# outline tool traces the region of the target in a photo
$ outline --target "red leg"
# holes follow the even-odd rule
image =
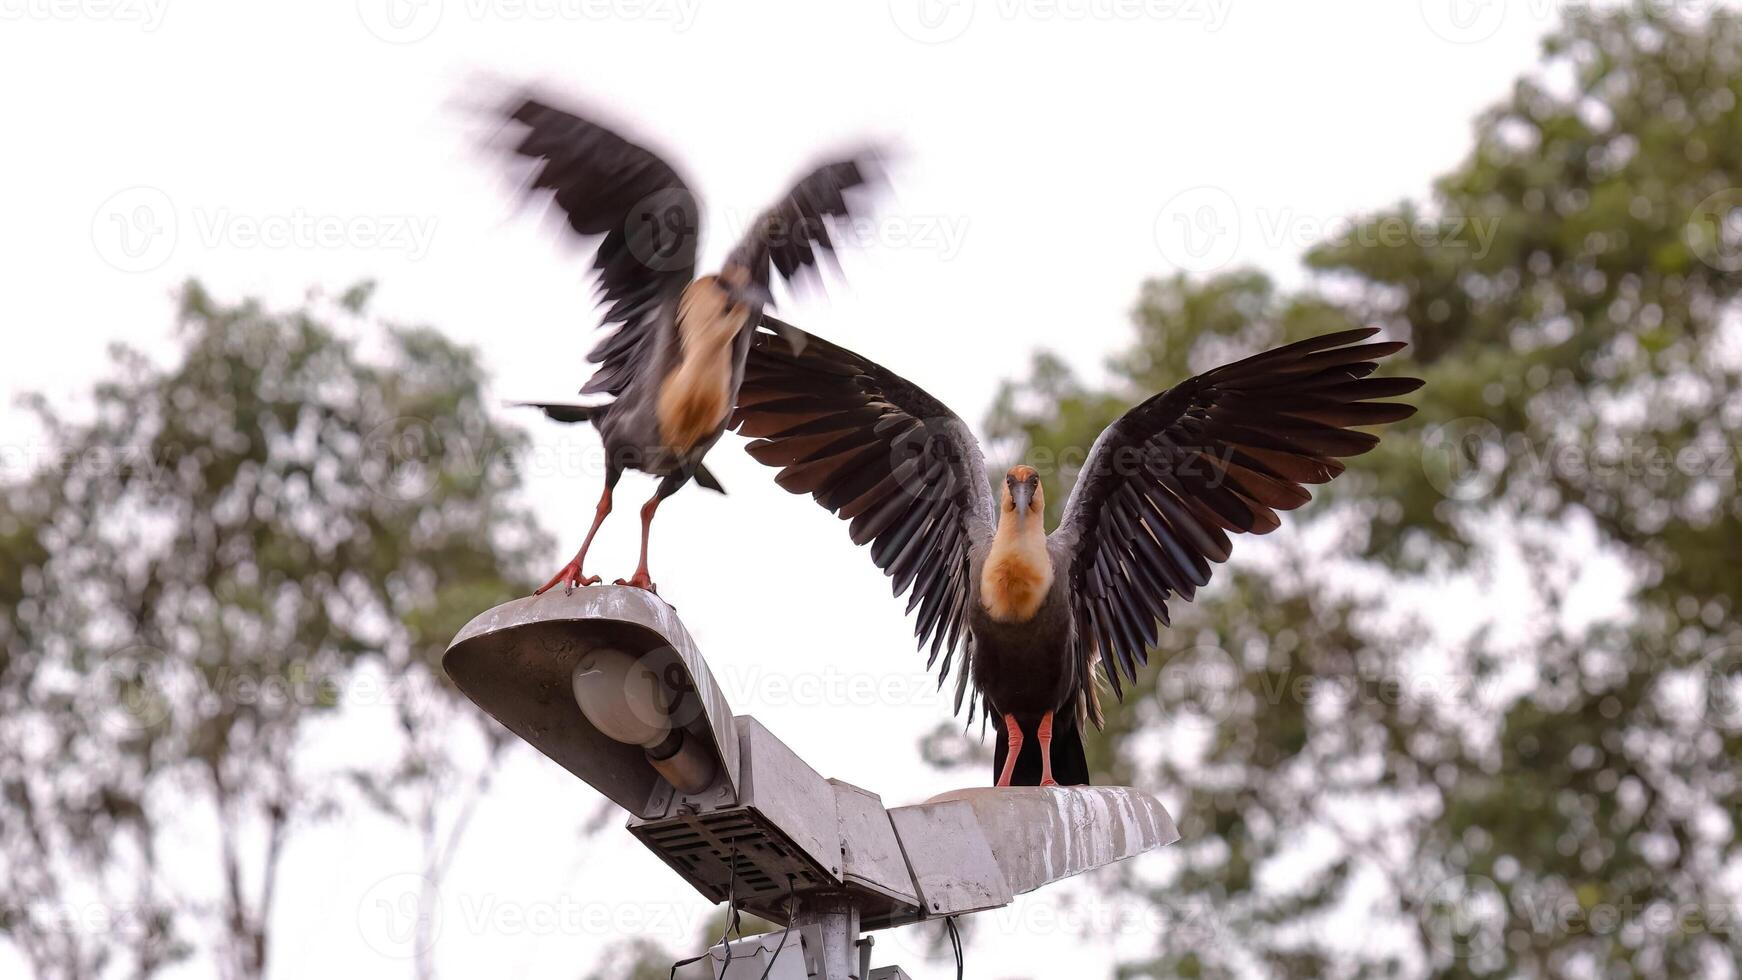
[[[597,506],[594,520],[580,549],[572,560],[533,594],[540,595],[560,583],[565,583],[565,594],[572,592],[575,587],[595,584],[600,581],[599,576],[585,576],[582,569],[587,553],[596,534],[612,507],[612,485],[607,482]]]
[[[1013,714],[1005,714],[1004,719],[1008,741],[1008,749],[1006,761],[1000,776],[996,784],[997,787],[1008,787],[1019,755],[1023,744],[1023,734]]]
[[[641,510],[642,529],[640,559],[635,573],[627,580],[619,579],[614,583],[643,589],[657,594],[657,588],[650,577],[648,569],[648,548],[651,521],[664,494],[657,493],[654,497],[648,500]]]
[[[1052,731],[1054,718],[1053,713],[1049,711],[1042,718],[1037,731],[1037,735],[1040,745],[1042,765],[1042,776],[1039,786],[1058,786],[1052,775],[1050,755],[1050,747],[1052,739]]]

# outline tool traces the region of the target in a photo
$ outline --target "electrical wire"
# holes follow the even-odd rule
[[[963,948],[955,919],[955,916],[948,916],[945,921],[951,941],[957,968],[957,980],[964,980],[965,960]]]
[[[789,891],[788,916],[788,925],[784,931],[780,942],[765,968],[760,980],[767,980],[774,965],[787,943],[792,931],[792,920],[796,910],[796,896],[794,878],[789,873],[788,877]]]
[[[741,916],[735,900],[736,866],[736,840],[734,838],[730,854],[728,893],[727,897],[728,909],[726,921],[721,938],[715,945],[724,945],[726,949],[726,959],[721,971],[732,962],[733,955],[732,946],[727,940],[735,933],[742,940]],[[675,980],[678,970],[708,958],[709,953],[705,952],[697,956],[674,962],[667,980]]]

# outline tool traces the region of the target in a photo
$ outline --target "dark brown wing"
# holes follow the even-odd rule
[[[1231,547],[1228,532],[1266,533],[1280,525],[1276,511],[1294,509],[1311,500],[1303,485],[1326,483],[1345,469],[1339,458],[1362,454],[1377,445],[1378,437],[1352,428],[1404,420],[1416,411],[1412,406],[1375,400],[1413,392],[1423,382],[1410,378],[1370,378],[1378,359],[1404,348],[1402,343],[1360,343],[1378,330],[1356,329],[1317,337],[1268,351],[1199,375],[1136,406],[1105,430],[1090,451],[1052,539],[1070,558],[1073,610],[1082,629],[1078,655],[1091,665],[1097,648],[1116,693],[1147,659],[1147,648],[1157,641],[1157,623],[1169,623],[1166,600],[1177,593],[1188,601],[1210,578],[1212,562],[1226,561]]]
[[[791,493],[810,493],[822,506],[849,522],[852,542],[871,545],[871,559],[891,577],[895,596],[911,589],[907,612],[918,610],[916,633],[922,649],[930,641],[928,668],[944,653],[939,682],[948,676],[957,648],[963,649],[957,673],[957,708],[966,689],[972,644],[965,627],[970,592],[969,551],[992,534],[994,506],[978,441],[954,413],[920,388],[863,357],[765,315],[764,328],[754,338],[732,425],[755,440],[746,449],[759,462],[781,469],[775,481]]]
[[[759,216],[729,257],[728,264],[747,267],[755,283],[768,287],[770,266],[788,281],[801,269],[816,265],[820,254],[830,256],[836,246],[828,231],[828,219],[850,218],[853,209],[847,193],[881,181],[875,155],[869,152],[844,160],[823,164],[796,183],[782,200]]]
[[[676,171],[655,153],[596,122],[528,96],[509,104],[507,116],[527,129],[513,150],[522,156],[540,161],[530,187],[551,190],[571,229],[580,236],[599,239],[594,260],[606,322],[622,325],[595,346],[588,359],[601,365],[583,391],[619,394],[655,346],[661,311],[694,277],[700,225],[697,199]]]

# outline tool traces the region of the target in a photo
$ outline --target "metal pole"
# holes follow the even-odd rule
[[[788,980],[868,980],[870,941],[860,937],[861,919],[850,892],[827,890],[801,894],[787,929],[716,946],[709,951],[715,980]]]
[[[850,896],[846,892],[824,891],[803,896],[791,924],[792,928],[805,934],[805,926],[815,926],[821,938],[820,956],[823,980],[865,980],[860,976],[859,951],[860,915]]]

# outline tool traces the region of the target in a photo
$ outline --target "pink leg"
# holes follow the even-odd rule
[[[641,510],[642,533],[641,540],[640,559],[635,573],[627,580],[619,579],[614,583],[643,589],[657,594],[657,588],[651,579],[648,569],[648,548],[651,521],[662,498],[661,494],[656,494],[653,498],[649,499]]]
[[[1017,759],[1023,744],[1023,736],[1020,728],[1013,714],[1005,714],[1004,719],[1008,740],[1008,749],[1006,761],[996,786],[1001,787],[1009,787]]]
[[[1037,736],[1039,740],[1042,760],[1042,776],[1039,786],[1058,786],[1052,775],[1050,755],[1050,746],[1052,739],[1052,732],[1054,717],[1052,712],[1047,712],[1043,717],[1037,730]]]
[[[533,594],[540,595],[560,583],[566,583],[565,594],[571,592],[577,585],[586,586],[600,582],[599,576],[585,576],[582,569],[587,553],[596,534],[612,507],[612,487],[608,481],[597,506],[594,520],[580,549],[572,560]]]

